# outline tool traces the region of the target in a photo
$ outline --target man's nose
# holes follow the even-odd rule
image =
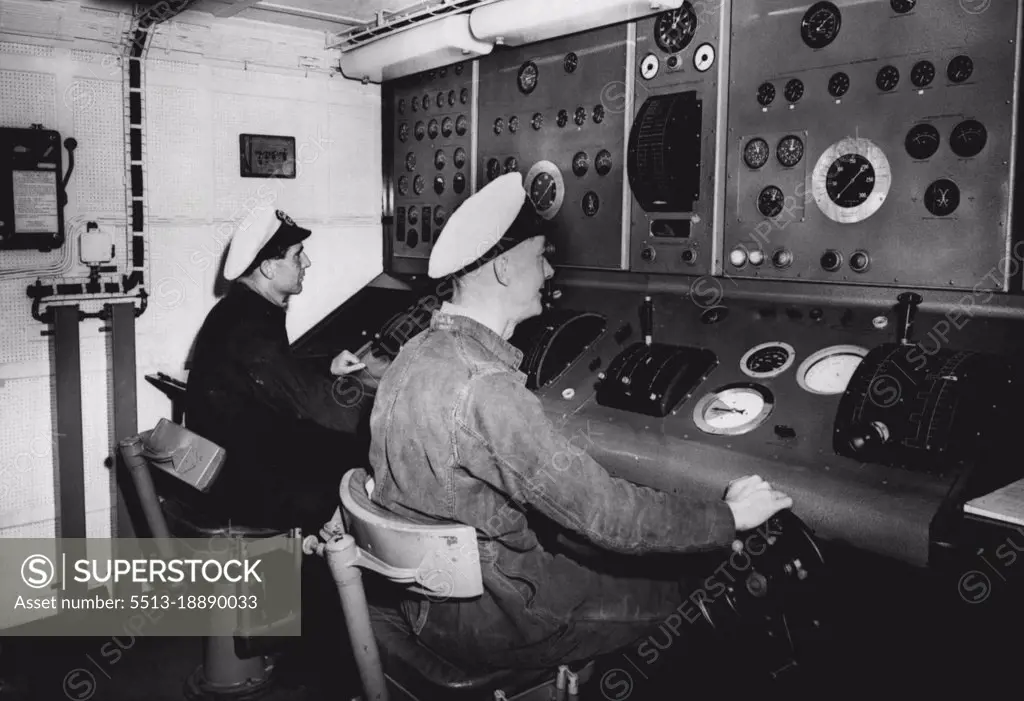
[[[545,280],[551,279],[553,277],[554,271],[552,267],[549,262],[545,258],[544,263],[544,276]]]
[[[307,254],[303,253],[302,256],[302,264],[304,268],[307,268],[311,266],[311,261]]]

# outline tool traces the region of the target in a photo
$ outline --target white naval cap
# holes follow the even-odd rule
[[[228,255],[225,263],[224,274],[227,280],[234,280],[245,272],[268,244],[281,245],[288,247],[302,241],[310,235],[312,231],[297,226],[293,220],[282,211],[262,207],[252,211],[238,227],[231,240]]]
[[[527,199],[520,172],[511,172],[498,177],[462,203],[450,217],[439,236],[431,252],[428,268],[428,276],[435,279],[456,273],[466,272],[482,265],[527,239],[546,234],[545,220],[538,216],[532,202]]]

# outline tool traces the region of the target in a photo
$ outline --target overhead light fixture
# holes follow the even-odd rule
[[[489,54],[493,49],[493,43],[472,37],[469,27],[469,14],[450,16],[388,35],[343,53],[339,63],[342,74],[349,78],[378,83]]]
[[[517,46],[624,22],[668,10],[679,9],[683,4],[683,0],[505,0],[473,10],[470,14],[470,28],[473,36],[482,41],[491,41],[510,46]]]

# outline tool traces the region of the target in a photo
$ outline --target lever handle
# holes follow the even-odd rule
[[[642,309],[641,320],[641,327],[645,342],[649,347],[652,343],[653,329],[653,304],[650,296],[646,296]]]
[[[902,345],[908,345],[912,344],[911,337],[915,316],[917,311],[917,306],[923,301],[921,295],[911,292],[906,292],[898,295],[898,301],[899,305],[898,310],[898,324],[899,343]]]

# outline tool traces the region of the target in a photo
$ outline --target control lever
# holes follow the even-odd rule
[[[650,296],[646,295],[641,314],[641,333],[647,346],[651,346],[653,339],[653,304]]]
[[[901,345],[912,345],[911,336],[914,320],[917,311],[917,307],[922,301],[921,295],[911,292],[906,292],[898,295],[898,304],[897,310],[898,316],[898,340]]]

